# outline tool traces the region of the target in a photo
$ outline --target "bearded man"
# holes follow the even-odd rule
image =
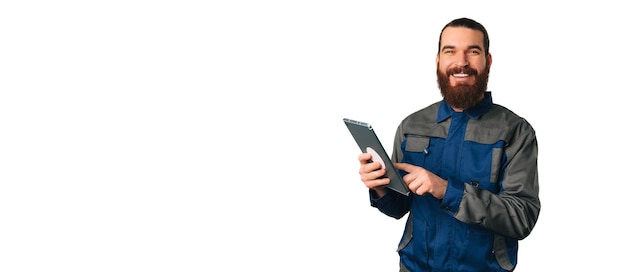
[[[359,154],[361,180],[368,189],[371,205],[386,215],[398,219],[408,214],[404,232],[398,245],[399,271],[513,271],[517,264],[518,242],[530,234],[538,219],[540,208],[537,161],[538,147],[534,129],[526,120],[504,107],[493,103],[491,92],[486,90],[492,58],[489,52],[489,36],[483,25],[469,18],[459,18],[448,23],[441,31],[436,59],[438,83],[443,99],[411,114],[401,121],[396,131],[392,159],[408,188],[413,192],[407,196],[388,189],[389,179],[383,177],[385,170],[379,162],[372,162],[370,153]]]

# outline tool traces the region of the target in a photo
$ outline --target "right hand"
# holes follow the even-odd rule
[[[386,170],[382,168],[381,162],[371,162],[372,155],[368,153],[361,153],[358,157],[360,164],[360,168],[359,172],[362,181],[366,187],[375,191],[378,197],[384,196],[387,190],[385,186],[390,183],[390,178],[379,178],[386,173]]]

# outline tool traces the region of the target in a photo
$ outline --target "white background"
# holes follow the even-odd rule
[[[346,117],[370,122],[390,150],[396,126],[406,115],[441,99],[434,74],[439,31],[450,19],[468,16],[484,24],[491,35],[493,60],[489,87],[495,101],[524,117],[537,129],[542,210],[534,232],[520,243],[518,271],[608,271],[622,265],[620,248],[624,242],[622,156],[626,150],[621,132],[624,83],[623,15],[616,1],[588,1],[584,4],[548,4],[547,0],[499,3],[452,1],[425,4],[416,1],[6,1],[0,4],[0,271],[398,271],[396,248],[405,222],[384,216],[368,205],[367,191],[358,178],[358,149],[341,120]]]

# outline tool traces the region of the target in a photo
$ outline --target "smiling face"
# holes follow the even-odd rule
[[[482,32],[464,27],[446,27],[441,34],[440,46],[437,58],[437,69],[438,83],[444,100],[457,111],[461,111],[477,104],[481,101],[487,88],[488,77],[492,59],[490,54],[485,52]]]

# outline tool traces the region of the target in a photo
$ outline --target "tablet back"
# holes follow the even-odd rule
[[[397,169],[394,167],[392,162],[374,131],[372,126],[368,123],[345,118],[343,120],[348,129],[362,152],[372,154],[372,161],[378,161],[381,163],[382,167],[386,169],[385,177],[390,178],[390,182],[386,187],[404,195],[408,195],[411,193],[403,181]]]

